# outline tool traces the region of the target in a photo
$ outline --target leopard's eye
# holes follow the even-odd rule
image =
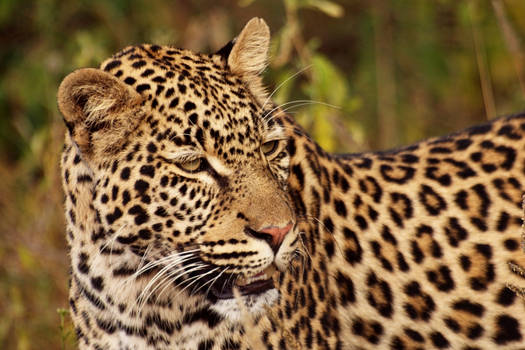
[[[182,169],[188,172],[195,172],[200,171],[202,170],[202,166],[204,163],[203,158],[198,158],[194,159],[178,163],[177,165]]]
[[[275,140],[271,140],[273,141],[269,141],[262,144],[260,148],[262,153],[267,157],[271,155],[276,151],[278,147],[279,141]]]

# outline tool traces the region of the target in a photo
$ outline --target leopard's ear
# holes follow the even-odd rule
[[[258,75],[263,71],[266,66],[270,41],[270,33],[269,28],[263,19],[257,18],[252,18],[245,26],[235,41],[228,57],[228,65],[233,73],[240,75]]]
[[[120,144],[124,143],[128,135],[135,127],[142,116],[140,112],[140,105],[142,101],[141,95],[110,74],[94,68],[85,68],[76,71],[68,75],[62,82],[58,90],[58,106],[61,112],[72,139],[85,157],[89,158],[98,153],[115,152]]]
[[[270,41],[270,32],[269,28],[263,19],[257,18],[252,18],[245,26],[237,38],[222,49],[222,55],[227,54],[227,63],[229,68],[234,74],[239,75],[248,86],[255,97],[262,103],[266,98],[266,93],[260,75],[265,68],[267,64]]]

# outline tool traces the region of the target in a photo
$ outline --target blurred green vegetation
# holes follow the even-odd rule
[[[56,107],[55,94],[61,79],[75,68],[98,65],[102,60],[128,44],[146,42],[172,45],[207,52],[216,50],[232,38],[252,16],[262,17],[269,23],[273,34],[271,62],[265,76],[269,89],[277,103],[296,102],[284,105],[327,150],[343,152],[392,147],[464,127],[495,116],[524,110],[525,98],[523,41],[525,37],[525,2],[521,0],[409,0],[390,1],[384,0],[243,0],[237,1],[89,0],[0,0],[0,9],[0,212],[0,349],[72,349],[74,345],[70,322],[63,308],[67,308],[67,261],[58,163],[64,129]]]

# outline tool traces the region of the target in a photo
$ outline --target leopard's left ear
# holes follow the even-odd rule
[[[260,103],[264,102],[267,96],[260,76],[267,64],[270,41],[270,29],[262,18],[252,18],[244,27],[238,37],[228,44],[217,53],[227,58],[227,64],[232,73],[240,76]]]

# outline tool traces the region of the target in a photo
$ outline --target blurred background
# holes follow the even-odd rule
[[[77,67],[97,66],[104,59],[126,45],[143,42],[173,45],[204,52],[217,50],[234,37],[252,16],[262,17],[269,23],[273,34],[271,62],[264,76],[267,84],[277,103],[298,102],[282,105],[303,124],[322,146],[331,151],[350,152],[395,147],[430,136],[442,134],[499,116],[525,110],[524,42],[525,38],[525,0],[396,0],[230,0],[201,1],[179,0],[83,0],[0,0],[0,349],[73,349],[75,343],[67,308],[68,263],[62,214],[62,198],[58,165],[64,130],[54,96],[62,78]]]

